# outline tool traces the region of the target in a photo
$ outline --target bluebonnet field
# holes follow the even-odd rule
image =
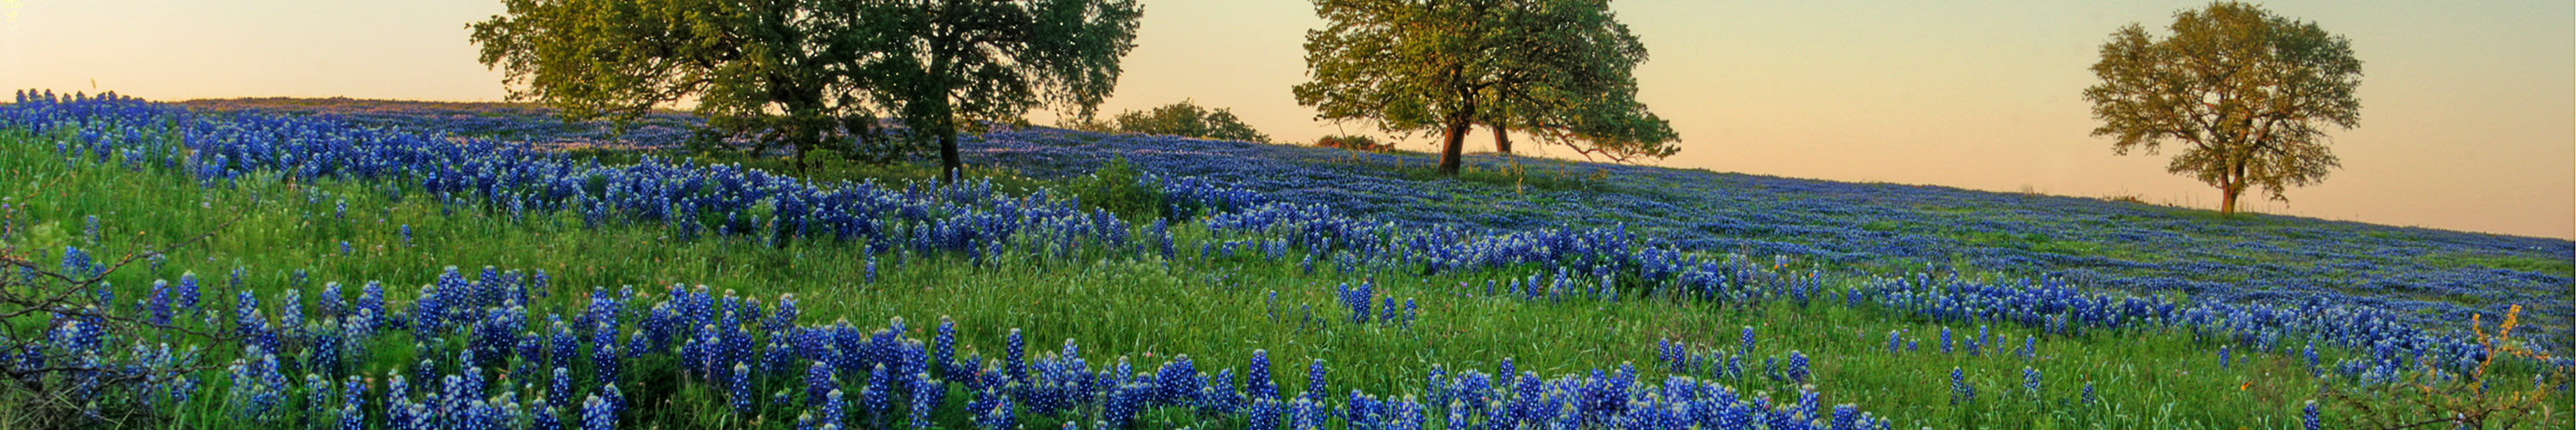
[[[198,99],[175,104],[194,110],[213,112],[254,113],[276,116],[315,116],[359,126],[402,129],[415,132],[438,133],[520,141],[550,149],[572,149],[605,146],[624,148],[674,149],[684,147],[692,129],[705,122],[682,112],[654,111],[621,128],[602,122],[567,122],[553,115],[551,110],[530,105],[488,102],[400,102],[339,98],[317,99],[293,98]]]
[[[1835,360],[1983,359],[1976,366],[2019,368],[2002,377],[1950,367],[1940,407],[1994,413],[2098,402],[2093,379],[2050,379],[2042,344],[2104,336],[2188,336],[2188,354],[2212,353],[2220,375],[2240,356],[2319,383],[2307,395],[2485,375],[2496,361],[2542,393],[2566,390],[2546,373],[2570,361],[2503,355],[2459,320],[2501,321],[2513,304],[2562,331],[2569,306],[2553,295],[2569,281],[2549,266],[2479,264],[2569,254],[2568,242],[2281,219],[2210,220],[2167,209],[2095,201],[1486,157],[1480,169],[1537,169],[1548,183],[1535,188],[1410,178],[1401,168],[1427,159],[1264,145],[1037,130],[994,133],[967,141],[976,162],[1010,166],[1039,177],[1074,176],[1111,157],[1128,157],[1153,174],[1142,181],[1172,198],[1160,217],[1124,219],[1042,192],[1015,195],[984,183],[815,183],[755,170],[663,158],[611,165],[437,125],[468,116],[442,114],[385,128],[331,116],[204,114],[126,98],[24,96],[0,111],[12,155],[35,155],[17,168],[76,176],[153,172],[211,190],[328,183],[374,196],[301,195],[308,219],[345,219],[349,197],[413,202],[447,214],[569,226],[573,231],[648,230],[664,241],[737,243],[753,249],[840,249],[848,283],[873,284],[899,270],[1070,270],[1100,261],[1265,265],[1281,273],[1341,280],[1320,320],[1313,305],[1287,312],[1273,290],[1263,310],[1271,320],[1409,334],[1425,317],[1417,298],[1379,289],[1378,277],[1430,296],[1613,307],[1682,303],[1740,312],[1895,318],[1915,325],[1860,335],[1867,358],[1764,347],[1751,326],[1716,347],[1706,335],[1620,355],[1654,357],[1647,365],[1516,368],[1509,357],[1494,363],[1361,363],[1414,375],[1343,388],[1325,360],[1277,363],[1258,345],[1241,363],[1173,356],[1153,364],[1085,357],[1076,342],[1033,354],[1016,328],[977,327],[993,354],[960,353],[958,325],[864,327],[800,311],[798,295],[762,300],[685,284],[642,288],[559,285],[548,271],[419,267],[399,276],[435,278],[417,289],[351,279],[245,286],[238,268],[222,284],[190,274],[83,289],[87,310],[53,309],[29,324],[44,334],[15,359],[69,369],[21,377],[73,385],[80,415],[104,421],[119,407],[184,408],[198,417],[286,427],[389,428],[604,428],[681,420],[629,397],[694,399],[719,426],[778,428],[1021,427],[1123,428],[1184,422],[1259,428],[1861,428],[1958,424],[1824,403],[1840,393],[1815,388]],[[95,215],[78,236],[55,231],[45,254],[74,279],[110,271]],[[2313,406],[2274,400],[2263,426],[2317,425]],[[222,334],[226,341],[200,345],[131,320]],[[413,229],[401,224],[398,240],[370,246],[412,247]],[[122,376],[146,376],[142,385],[97,385]],[[11,219],[11,223],[62,226],[70,219]],[[343,240],[321,254],[363,255]]]
[[[2202,211],[2096,199],[1973,191],[1943,187],[1820,181],[1690,170],[1498,156],[1470,157],[1474,169],[1514,172],[1545,184],[1496,187],[1490,182],[1423,180],[1430,156],[1154,136],[1110,136],[1047,127],[978,135],[963,144],[972,165],[1007,167],[1038,179],[1084,175],[1113,158],[1127,158],[1153,174],[1247,192],[1238,205],[1275,202],[1327,207],[1350,218],[1491,233],[1578,227],[1626,229],[1645,243],[1687,251],[1790,257],[1842,266],[1876,265],[1899,273],[1933,268],[2051,279],[2141,294],[2177,294],[2195,301],[2289,305],[2312,301],[2363,304],[2419,317],[2417,322],[2459,322],[2477,314],[2493,320],[2514,304],[2526,304],[2545,326],[2564,329],[2576,308],[2556,295],[2576,277],[2576,242],[2265,215],[2220,220]],[[649,149],[676,148],[692,121],[682,114],[658,113],[624,138],[611,137],[606,124],[565,125],[542,109],[524,105],[293,99],[197,100],[184,104],[198,110],[331,116],[356,124],[535,142],[578,140]]]
[[[1189,178],[1252,191],[1260,201],[1326,206],[1351,218],[1489,233],[1572,227],[1625,228],[1642,244],[1684,251],[1786,256],[1838,266],[1881,266],[1892,271],[1951,270],[2059,280],[2085,287],[2181,297],[2203,303],[2352,304],[2392,311],[2426,323],[2465,322],[2474,314],[2493,320],[2515,303],[2531,307],[2551,325],[2563,329],[2576,309],[2559,295],[2576,269],[2576,244],[2563,240],[2399,227],[2266,215],[2221,220],[2203,211],[2085,198],[1971,191],[1947,187],[1835,182],[1664,168],[1496,156],[1469,157],[1471,169],[1524,172],[1545,186],[1420,179],[1434,160],[1429,155],[1369,153],[1158,136],[1107,136],[1048,129],[988,135],[967,145],[975,163],[1025,167],[1033,177],[1079,175],[1113,157],[1125,157],[1165,177]]]

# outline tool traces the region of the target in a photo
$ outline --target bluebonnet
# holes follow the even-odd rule
[[[826,425],[838,425],[846,421],[846,407],[847,401],[840,391],[836,389],[825,394],[826,399],[817,410],[819,420]],[[869,414],[872,416],[881,415],[885,395],[881,389],[876,388],[877,384],[872,383],[869,389],[876,394],[863,394],[867,398]]]
[[[1974,387],[1968,384],[1961,369],[1955,366],[1950,374],[1953,394],[1951,401],[1952,404],[1973,401],[1975,396]]]
[[[1989,336],[1987,326],[1980,325],[1978,335],[1969,337],[1962,342],[1967,355],[1972,356],[1980,356],[1983,348],[1986,344]]]
[[[304,414],[317,422],[324,417],[337,416],[333,407],[340,404],[334,401],[332,387],[319,374],[306,373],[303,385],[307,395]]]
[[[1349,321],[1354,324],[1364,324],[1373,320],[1371,315],[1372,311],[1374,288],[1371,282],[1363,282],[1355,287],[1345,283],[1337,287],[1338,296],[1344,306],[1350,313]]]
[[[609,384],[602,387],[600,396],[606,401],[606,404],[613,416],[622,415],[629,407],[628,401],[617,385]]]
[[[2318,358],[2315,347],[2315,343],[2312,339],[2303,349],[2303,355],[2305,359],[2306,368],[2310,370],[2312,374],[2320,373],[2324,370],[2318,366]]]
[[[1742,348],[1741,355],[1752,355],[1756,347],[1756,341],[1754,327],[1746,326],[1741,330],[1741,342]]]
[[[911,390],[910,421],[913,428],[918,429],[932,428],[933,424],[931,417],[940,401],[946,392],[944,385],[925,374],[914,377],[914,384]]]
[[[1254,399],[1279,399],[1278,392],[1271,376],[1270,369],[1271,365],[1267,357],[1266,350],[1255,350],[1247,365],[1246,374],[1246,387],[1247,395]]]
[[[1259,430],[1275,430],[1279,426],[1281,417],[1284,412],[1283,407],[1279,400],[1274,397],[1255,397],[1251,402],[1247,416],[1247,428]]]
[[[2040,395],[2042,378],[2042,373],[2034,368],[2029,367],[2025,367],[2024,371],[2025,381],[2025,389],[2034,401],[2040,399]]]
[[[1195,397],[1202,387],[1200,377],[1205,376],[1198,372],[1187,355],[1178,355],[1158,369],[1153,377],[1146,381],[1156,387],[1151,399],[1155,404],[1175,404]]]
[[[1300,397],[1293,401],[1289,402],[1289,424],[1291,429],[1300,430],[1322,430],[1325,419],[1322,406],[1312,399],[1313,395],[1309,395]]]
[[[1012,400],[1006,396],[996,396],[995,405],[988,411],[981,411],[983,418],[980,422],[989,430],[1017,429],[1017,421]]]
[[[613,343],[608,344],[595,344],[592,362],[594,366],[594,374],[597,378],[599,383],[606,385],[614,384],[618,379],[621,366],[620,361],[622,357]]]
[[[61,272],[72,277],[85,279],[91,277],[93,266],[86,254],[75,247],[65,246],[61,263]]]
[[[2302,417],[2303,426],[2307,430],[2319,430],[2321,427],[2318,405],[2314,400],[2308,400],[2304,402]]]
[[[591,395],[584,400],[581,411],[582,418],[581,423],[583,430],[612,430],[616,428],[617,418],[617,413],[609,403],[597,395]]]
[[[1382,324],[1396,322],[1399,320],[1402,315],[1393,297],[1381,297],[1382,306],[1379,312],[1379,317],[1378,322]]]
[[[749,414],[752,410],[753,401],[750,389],[750,370],[747,364],[737,362],[732,368],[732,372],[728,373],[727,385],[729,390],[732,407],[736,413]]]
[[[810,364],[804,378],[806,385],[806,397],[805,406],[810,407],[819,405],[829,394],[839,392],[840,384],[833,370],[831,363],[821,360],[817,360]]]
[[[1321,396],[1327,395],[1326,375],[1325,362],[1321,359],[1313,359],[1310,365],[1305,394],[1306,400],[1318,401],[1322,400]]]
[[[535,404],[529,409],[532,414],[530,429],[561,429],[565,428],[559,416],[561,412],[558,407],[544,399],[537,399]]]
[[[880,364],[872,367],[868,382],[862,390],[862,405],[870,415],[878,415],[887,410],[890,402],[892,383],[884,365]],[[830,398],[826,403],[826,409],[833,412],[825,416],[836,423],[841,421],[839,412],[844,408],[840,405],[847,402],[838,395],[838,389],[832,394],[826,395]]]
[[[165,326],[171,323],[174,315],[170,300],[167,281],[155,281],[152,285],[145,307],[150,316],[148,323],[157,326]]]
[[[1006,334],[1005,356],[1006,364],[1005,371],[1012,381],[1028,381],[1028,371],[1025,356],[1025,343],[1019,329],[1012,329]]]
[[[933,349],[929,358],[933,376],[942,377],[963,376],[949,369],[955,368],[954,358],[955,330],[953,321],[946,316],[942,316],[936,328],[936,333],[932,345]]]
[[[2223,369],[2229,367],[2230,361],[2230,349],[2232,345],[2221,345],[2218,351],[2218,363],[2220,368]]]
[[[200,294],[197,277],[191,272],[183,272],[178,283],[178,308],[190,310],[198,309]]]
[[[1413,299],[1409,298],[1405,300],[1404,307],[1405,314],[1403,327],[1409,329],[1418,318],[1418,309]]]
[[[1789,380],[1802,384],[1807,382],[1808,372],[1808,357],[1801,352],[1793,350],[1788,357],[1790,357],[1787,371]]]

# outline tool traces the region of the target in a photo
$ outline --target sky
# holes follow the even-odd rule
[[[2160,35],[2174,12],[2206,5],[2197,1],[1937,1],[1727,2],[1692,0],[1619,0],[1611,7],[1648,48],[1652,59],[1636,68],[1641,100],[1682,134],[1681,154],[1648,164],[1799,178],[1911,184],[2091,197],[2134,196],[2152,203],[2214,208],[2216,189],[2163,169],[2172,152],[2114,155],[2110,139],[2088,136],[2097,124],[2079,93],[2097,81],[2088,69],[2111,32],[2135,22]],[[2289,203],[2248,200],[2250,211],[2443,229],[2576,239],[2576,25],[2576,2],[2271,1],[2264,8],[2348,37],[2363,66],[2360,127],[2329,133],[2343,167],[2320,184],[2288,190]],[[109,90],[154,100],[273,96],[485,101],[505,98],[500,73],[478,63],[465,26],[504,11],[498,0],[0,0],[0,86],[75,91]],[[1305,0],[1140,0],[1146,7],[1135,50],[1123,61],[1124,76],[1102,111],[1140,110],[1185,99],[1230,110],[1277,141],[1306,142],[1327,134],[1372,133],[1370,123],[1325,123],[1296,103],[1288,88],[1305,81],[1303,37],[1322,24]],[[1401,140],[1408,149],[1431,150],[1433,136]],[[1491,137],[1479,129],[1468,150],[1491,150]],[[1540,153],[1574,158],[1572,151],[1556,147]],[[1043,125],[1054,117],[1039,111],[1030,117]]]

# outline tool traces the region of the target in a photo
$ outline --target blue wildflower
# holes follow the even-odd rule
[[[2321,426],[2318,404],[2313,400],[2309,400],[2304,403],[2302,418],[2303,425],[2306,430],[2319,430]]]
[[[611,406],[598,395],[591,395],[586,398],[581,409],[582,419],[581,424],[583,430],[615,430],[617,419],[616,413]]]

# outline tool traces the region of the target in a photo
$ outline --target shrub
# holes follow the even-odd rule
[[[1141,182],[1142,176],[1123,156],[1112,160],[1092,174],[1072,179],[1066,187],[1067,191],[1080,202],[1085,209],[1097,209],[1106,210],[1132,222],[1151,216],[1159,216],[1165,198],[1160,191]]]
[[[1270,138],[1243,123],[1227,109],[1221,108],[1211,110],[1197,105],[1193,102],[1186,100],[1143,112],[1128,111],[1115,116],[1114,123],[1118,132],[1127,133],[1169,135],[1199,138],[1268,143]]]
[[[1315,145],[1319,147],[1334,148],[1356,151],[1371,152],[1389,152],[1394,150],[1392,143],[1382,143],[1373,138],[1367,136],[1345,135],[1332,135],[1319,138]]]

